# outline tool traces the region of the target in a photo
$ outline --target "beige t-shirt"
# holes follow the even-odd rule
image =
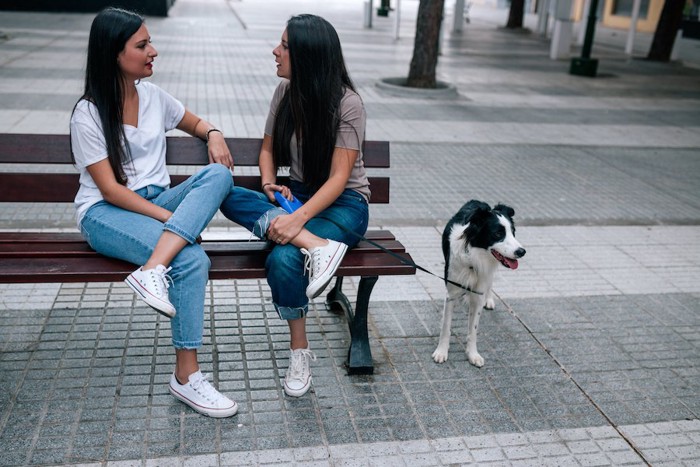
[[[358,191],[368,202],[371,194],[363,160],[362,146],[364,139],[366,120],[366,113],[360,96],[348,88],[340,101],[340,123],[337,134],[336,147],[358,150],[359,154],[345,188]],[[289,86],[289,81],[285,79],[275,89],[266,123],[265,134],[272,136],[278,106]],[[293,135],[290,144],[291,164],[290,169],[290,179],[303,183],[303,174],[301,156],[297,151],[296,135]]]

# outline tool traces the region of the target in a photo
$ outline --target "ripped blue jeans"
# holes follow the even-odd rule
[[[305,292],[309,280],[304,270],[304,256],[297,247],[288,244],[275,246],[267,257],[266,266],[267,281],[271,289],[273,303],[281,319],[292,320],[305,317],[308,311],[308,299]],[[364,198],[354,190],[346,189],[333,203],[316,217],[308,221],[305,228],[319,237],[336,240],[352,247],[357,244],[358,238],[320,217],[331,219],[360,235],[364,235],[368,226],[369,208]],[[240,187],[234,186],[229,196],[225,199],[220,208],[222,212],[227,218],[249,230],[258,237],[264,239],[271,220],[287,213],[278,206],[269,201],[265,194]],[[305,203],[310,197],[301,183],[291,182],[290,187],[295,197]]]

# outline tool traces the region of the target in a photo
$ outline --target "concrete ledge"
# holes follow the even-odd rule
[[[54,12],[97,12],[108,6],[112,6],[134,11],[143,15],[160,16],[164,17],[168,15],[168,10],[175,2],[175,0],[34,0],[30,1],[26,0],[0,0],[0,10],[21,11]]]
[[[437,86],[435,89],[417,88],[407,87],[405,84],[407,79],[406,77],[391,77],[380,79],[376,84],[377,87],[392,94],[403,97],[425,98],[434,99],[443,99],[454,98],[458,96],[456,87],[448,83],[437,81]]]

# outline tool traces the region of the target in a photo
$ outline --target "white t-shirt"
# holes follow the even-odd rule
[[[138,127],[124,124],[124,130],[131,153],[131,162],[124,165],[128,188],[134,191],[149,185],[168,187],[170,183],[170,178],[166,168],[166,131],[176,128],[184,116],[185,109],[182,103],[154,84],[147,82],[141,82],[136,86],[139,100]],[[87,100],[81,100],[77,105],[70,121],[72,147],[76,165],[80,173],[80,186],[74,202],[77,220],[79,226],[86,211],[93,205],[104,199],[86,167],[108,158],[104,135],[96,106]]]

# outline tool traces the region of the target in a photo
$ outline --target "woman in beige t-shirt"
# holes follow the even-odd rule
[[[267,279],[272,291],[273,302],[280,317],[288,321],[291,337],[291,357],[284,384],[286,394],[297,397],[306,393],[311,385],[310,361],[316,358],[309,348],[305,327],[308,302],[323,292],[335,273],[347,248],[354,246],[367,229],[370,191],[362,157],[366,117],[363,103],[347,73],[338,36],[332,25],[322,18],[312,15],[298,15],[290,19],[279,44],[273,51],[279,77],[283,78],[273,96],[259,159],[263,193],[236,187],[221,207],[222,212],[230,219],[244,226],[260,237],[277,243],[266,260]],[[275,203],[275,193],[291,201],[293,196],[304,204],[294,212],[288,213]],[[290,186],[277,184],[278,169],[282,167],[289,167]]]

